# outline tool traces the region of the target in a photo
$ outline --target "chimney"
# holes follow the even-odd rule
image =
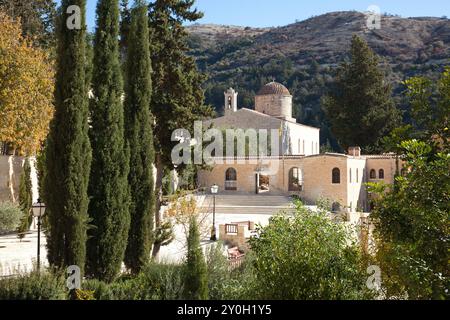
[[[355,147],[349,147],[348,149],[348,153],[350,156],[359,157],[361,156],[361,148],[357,146],[353,146]]]

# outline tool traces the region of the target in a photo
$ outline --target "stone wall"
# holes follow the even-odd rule
[[[24,157],[13,156],[5,155],[0,155],[0,201],[18,201],[19,193],[20,176],[22,175],[23,167]]]

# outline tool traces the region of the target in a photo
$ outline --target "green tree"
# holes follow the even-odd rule
[[[56,5],[54,1],[50,0],[29,0],[25,1],[19,0],[0,0],[0,11],[4,12],[14,19],[21,19],[23,35],[35,39],[39,46],[47,48],[53,46],[56,40],[55,33]]]
[[[1,234],[13,231],[19,226],[23,214],[20,208],[17,204],[7,201],[5,202],[0,202],[0,234]]]
[[[29,230],[30,226],[32,222],[33,216],[31,212],[32,202],[32,194],[31,171],[30,162],[28,158],[24,162],[23,170],[22,174],[20,178],[19,191],[19,202],[23,215],[21,222],[18,228],[19,238],[22,239],[25,235],[24,233]]]
[[[137,274],[150,258],[151,251],[154,209],[154,186],[152,165],[154,161],[153,136],[152,129],[152,118],[150,112],[150,102],[152,89],[151,84],[151,65],[149,47],[149,36],[147,12],[147,8],[144,1],[137,1],[132,11],[131,26],[129,37],[129,43],[127,55],[126,72],[127,81],[125,99],[125,132],[130,151],[130,170],[128,178],[130,189],[130,214],[131,220],[125,259],[126,266]]]
[[[436,85],[434,85],[431,79],[420,77],[415,77],[404,81],[407,88],[407,96],[409,97],[411,106],[411,114],[416,134],[420,139],[430,142],[436,142],[446,149],[450,148],[450,126],[449,122],[450,106],[450,67],[446,67]]]
[[[207,267],[204,255],[200,246],[200,237],[198,223],[195,216],[192,216],[189,225],[189,232],[187,240],[187,249],[188,247],[184,274],[185,272],[184,286],[186,299],[199,300],[206,300],[208,297],[208,282]]]
[[[375,237],[377,244],[377,251],[376,256],[383,274],[383,281],[386,291],[386,296],[405,296],[411,299],[440,299],[449,298],[448,290],[450,283],[450,276],[448,266],[448,251],[450,220],[450,154],[435,152],[429,144],[415,140],[402,142],[401,147],[405,156],[405,167],[409,172],[404,176],[397,176],[395,188],[389,188],[383,185],[371,184],[371,193],[376,194],[373,211],[371,217],[375,226]]]
[[[350,54],[351,58],[351,63],[344,63],[336,70],[336,74],[331,92],[323,99],[324,109],[333,133],[342,147],[346,149],[350,146],[359,146],[365,151],[379,151],[380,138],[389,133],[396,125],[399,120],[399,113],[395,106],[391,97],[391,87],[385,80],[383,74],[379,68],[379,58],[368,46],[364,40],[355,35],[352,39]]]
[[[254,258],[253,267],[256,280],[254,292],[255,297],[262,299],[361,299],[369,298],[373,295],[366,287],[367,273],[361,251],[357,245],[349,243],[350,233],[343,224],[332,221],[325,211],[314,212],[304,207],[301,202],[297,202],[295,216],[279,215],[275,216],[270,219],[269,225],[257,228],[257,236],[249,240]]]
[[[124,113],[122,101],[123,91],[123,85],[119,55],[119,7],[118,0],[100,0],[97,4],[97,24],[94,42],[94,56],[92,82],[93,99],[90,108],[91,122],[90,135],[92,147],[92,166],[89,185],[89,194],[91,198],[89,206],[89,212],[92,226],[89,230],[87,270],[89,274],[107,282],[112,281],[119,273],[124,257],[127,241],[130,222],[129,211],[129,190],[128,186],[129,160],[129,152],[124,139]]]
[[[151,107],[152,113],[156,119],[156,124],[154,132],[155,156],[155,163],[157,170],[157,177],[155,183],[156,191],[158,195],[155,204],[155,224],[157,234],[163,223],[159,211],[162,198],[162,181],[165,167],[174,168],[171,158],[171,151],[178,142],[170,140],[172,133],[175,129],[184,128],[192,132],[194,121],[212,114],[212,110],[204,105],[204,94],[202,88],[204,77],[198,73],[194,59],[187,54],[189,50],[187,46],[187,33],[183,25],[183,21],[194,21],[202,17],[201,13],[192,8],[195,0],[155,0],[149,4],[149,23],[152,31],[151,38],[152,49],[151,53],[152,67],[153,71],[152,76],[153,91]],[[162,243],[156,239],[153,248],[153,256],[157,256]],[[180,172],[183,168],[177,167]]]
[[[63,0],[61,4],[61,15],[58,20],[58,46],[55,97],[55,111],[46,145],[44,160],[45,164],[43,188],[43,197],[47,206],[46,213],[48,223],[46,232],[48,259],[51,265],[62,267],[68,265],[77,265],[84,271],[86,252],[86,243],[88,197],[87,192],[91,159],[91,148],[88,135],[88,94],[85,73],[85,48],[86,44],[85,9],[85,0]],[[65,23],[68,18],[67,9],[69,5],[78,5],[81,10],[81,29],[68,30]]]

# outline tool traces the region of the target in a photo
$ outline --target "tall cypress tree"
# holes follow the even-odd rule
[[[89,187],[90,202],[89,211],[92,226],[89,230],[87,270],[89,274],[105,281],[112,281],[120,271],[124,256],[127,240],[130,220],[128,208],[129,204],[128,189],[129,153],[124,140],[124,114],[122,101],[123,85],[119,55],[119,9],[118,0],[100,0],[97,4],[97,25],[94,42],[94,57],[92,81],[92,88],[94,97],[91,101],[91,124],[90,135],[93,152],[92,166]]]
[[[184,293],[186,299],[197,300],[206,300],[208,297],[208,285],[207,268],[202,249],[200,245],[200,236],[198,224],[196,217],[191,217],[189,225],[189,232],[187,240],[187,253],[184,274]]]
[[[391,86],[385,82],[383,73],[379,68],[379,58],[369,47],[367,43],[355,34],[352,39],[350,53],[351,59],[350,63],[344,63],[338,68],[334,83],[334,88],[324,101],[324,108],[332,130],[338,141],[344,149],[350,146],[359,146],[366,151],[379,151],[380,139],[391,131],[399,121],[399,113],[393,104]]]
[[[144,265],[149,260],[152,243],[153,217],[154,211],[153,170],[152,165],[154,160],[153,137],[150,110],[150,101],[152,89],[151,82],[151,66],[149,46],[149,34],[147,12],[147,8],[144,1],[135,1],[135,7],[132,11],[126,67],[127,80],[125,100],[125,129],[127,141],[130,147],[130,171],[128,179],[130,188],[130,213],[131,221],[125,260],[126,265],[135,273],[139,272]]]
[[[153,256],[157,256],[161,245],[165,240],[162,236],[164,232],[159,210],[161,201],[163,173],[165,169],[170,170],[174,169],[171,157],[171,151],[177,143],[171,140],[171,134],[175,129],[184,128],[192,132],[194,121],[212,115],[212,109],[204,105],[204,93],[202,89],[202,84],[205,79],[198,71],[194,59],[188,55],[187,33],[183,25],[183,21],[194,21],[202,17],[202,13],[192,8],[195,0],[156,0],[150,3],[149,21],[152,33],[151,38],[152,49],[151,56],[153,71],[152,75],[153,91],[151,106],[152,113],[156,119],[156,124],[154,132],[155,148],[155,163],[157,170],[155,185],[158,196],[155,202],[155,219],[156,231],[153,249]],[[178,166],[177,171],[183,168]]]
[[[84,271],[86,252],[86,241],[88,198],[87,192],[91,159],[91,148],[88,135],[88,94],[85,73],[85,47],[86,43],[85,10],[85,0],[63,0],[61,4],[61,14],[58,20],[58,38],[57,69],[55,89],[55,113],[51,125],[46,147],[43,193],[47,208],[46,213],[48,219],[47,236],[47,251],[50,264],[59,267],[70,265],[77,265]],[[77,5],[81,10],[81,29],[68,29],[65,24],[69,16],[66,12],[69,5]]]

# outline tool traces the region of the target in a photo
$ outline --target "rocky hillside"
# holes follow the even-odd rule
[[[223,90],[230,85],[240,90],[239,101],[241,107],[252,107],[254,94],[260,86],[273,78],[286,85],[294,96],[295,114],[299,121],[321,127],[323,132],[322,142],[333,140],[329,133],[320,106],[320,98],[326,91],[334,69],[338,64],[348,58],[348,51],[352,35],[357,34],[366,39],[372,49],[382,57],[388,79],[393,85],[395,97],[400,108],[407,109],[407,104],[403,101],[401,81],[410,76],[421,75],[435,77],[444,66],[450,64],[450,20],[446,18],[403,18],[396,16],[383,15],[380,30],[369,30],[366,25],[366,16],[358,12],[334,12],[282,27],[256,29],[258,28],[211,25],[194,25],[189,27],[190,37],[189,44],[201,70],[209,75],[209,79],[206,85],[207,102],[215,106],[219,113],[223,105]]]

